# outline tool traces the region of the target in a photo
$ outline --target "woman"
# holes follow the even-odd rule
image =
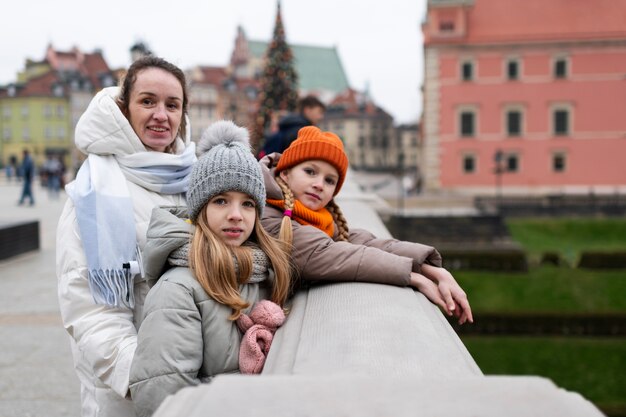
[[[77,124],[75,139],[77,148],[89,156],[67,189],[69,197],[59,221],[57,235],[57,268],[59,304],[64,325],[70,336],[75,368],[81,383],[82,416],[135,416],[128,389],[130,368],[137,342],[136,324],[141,317],[143,304],[149,285],[143,277],[140,265],[147,227],[153,207],[163,205],[185,205],[184,195],[192,165],[196,161],[195,147],[190,141],[186,117],[188,101],[184,74],[179,68],[160,58],[147,57],[132,63],[120,88],[106,88],[96,95]]]

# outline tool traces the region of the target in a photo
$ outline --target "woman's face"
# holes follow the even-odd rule
[[[164,152],[176,139],[183,115],[183,88],[175,76],[160,68],[148,68],[138,73],[130,94],[128,109],[128,118],[133,129],[141,141],[146,147],[155,151]]]
[[[301,202],[306,207],[315,211],[325,207],[331,201],[338,182],[339,177],[337,169],[327,162],[320,160],[312,160],[303,162],[289,169],[281,171],[279,175],[289,187],[293,193],[295,198]]]
[[[230,191],[215,196],[205,205],[203,214],[206,218],[209,229],[225,243],[232,246],[240,246],[249,238],[253,231],[256,219],[256,203],[251,197],[244,193],[234,191]]]

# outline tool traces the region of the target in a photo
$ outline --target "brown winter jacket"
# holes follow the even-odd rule
[[[304,226],[292,219],[293,235],[293,249],[291,254],[294,265],[299,273],[300,279],[308,281],[350,281],[367,282],[408,286],[411,272],[419,272],[423,263],[442,267],[441,256],[435,248],[423,244],[401,241],[394,239],[379,239],[369,232],[361,229],[350,229],[349,242],[337,241],[337,228],[335,224],[335,235],[332,239],[322,231],[312,226]],[[276,152],[266,156],[260,161],[267,192],[267,199],[283,199],[282,193],[275,180],[274,169],[281,155]],[[280,209],[267,205],[263,211],[262,225],[273,237],[278,237],[283,214]]]

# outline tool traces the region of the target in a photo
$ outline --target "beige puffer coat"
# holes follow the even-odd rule
[[[293,235],[293,244],[292,259],[302,281],[348,281],[367,282],[407,286],[409,282],[411,272],[420,272],[421,264],[426,263],[440,267],[442,266],[442,258],[438,251],[433,247],[417,243],[400,241],[395,239],[379,239],[369,232],[361,229],[350,229],[349,242],[337,241],[337,228],[335,224],[335,235],[332,239],[322,231],[312,226],[303,226],[292,219]],[[275,179],[275,168],[281,155],[276,152],[265,157],[260,161],[269,199],[283,199],[282,193]],[[266,205],[262,219],[262,225],[273,237],[278,237],[283,216],[282,211],[270,205]]]

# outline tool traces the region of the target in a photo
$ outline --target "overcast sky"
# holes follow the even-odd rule
[[[234,44],[237,25],[242,25],[251,40],[269,40],[272,34],[277,0],[109,0],[105,2],[93,2],[81,0],[57,0],[51,1],[19,0],[3,7],[0,35],[2,42],[0,58],[0,86],[14,81],[26,58],[42,60],[48,42],[59,50],[68,50],[75,45],[85,52],[100,48],[112,69],[130,65],[129,47],[138,40],[144,40],[155,53],[186,69],[198,64],[223,66],[228,63]],[[400,123],[415,121],[422,110],[420,90],[423,68],[421,23],[424,17],[426,0],[281,0],[282,12],[288,43],[337,47],[350,85],[360,91],[368,85],[371,97]]]

